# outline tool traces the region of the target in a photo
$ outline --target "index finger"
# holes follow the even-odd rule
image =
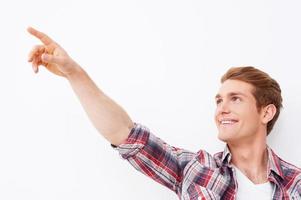
[[[36,37],[41,41],[42,41],[43,44],[48,45],[52,43],[55,43],[49,36],[44,33],[37,30],[31,27],[28,27],[27,31],[31,34]]]

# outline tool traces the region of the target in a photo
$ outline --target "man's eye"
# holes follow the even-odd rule
[[[240,98],[238,97],[232,97],[232,101],[239,102],[240,100]]]
[[[218,104],[223,100],[219,99],[217,101],[216,99],[216,104]]]

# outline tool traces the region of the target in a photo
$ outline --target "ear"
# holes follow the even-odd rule
[[[277,109],[274,104],[270,104],[262,108],[262,121],[265,125],[266,124],[273,119],[273,118],[276,113]]]

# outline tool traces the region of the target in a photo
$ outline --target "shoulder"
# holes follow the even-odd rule
[[[268,148],[269,158],[269,164],[270,170],[272,170],[278,175],[282,178],[278,180],[280,180],[282,185],[289,187],[290,187],[295,184],[295,183],[300,182],[301,170],[300,168],[286,161],[280,157],[270,148]]]
[[[301,168],[298,167],[286,161],[281,158],[279,158],[279,159],[281,166],[284,176],[288,177],[289,178],[296,178],[301,179]]]
[[[298,167],[288,162],[283,160],[284,159],[279,158],[284,179],[286,184],[288,188],[290,188],[296,192],[301,195],[301,169]]]

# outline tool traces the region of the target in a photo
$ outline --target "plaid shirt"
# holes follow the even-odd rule
[[[231,164],[231,154],[227,146],[223,152],[217,153],[213,156],[203,150],[193,153],[183,149],[172,147],[151,133],[148,128],[139,124],[135,123],[135,125],[126,141],[117,147],[113,145],[119,152],[122,157],[130,162],[135,168],[154,180],[175,192],[181,200],[196,200],[217,199],[234,200],[237,189],[237,183],[234,169]],[[268,147],[268,179],[273,185],[273,200],[286,199],[301,199],[301,169],[298,168],[284,161],[280,158]]]

